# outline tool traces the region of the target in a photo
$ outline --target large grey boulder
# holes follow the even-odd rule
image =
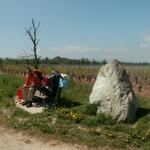
[[[135,115],[137,108],[137,100],[134,93],[131,82],[130,82],[127,74],[125,69],[118,60],[113,60],[113,61],[101,67],[98,73],[96,81],[93,87],[89,102],[92,104],[97,104],[98,108],[97,109],[97,113],[102,113],[106,115],[107,116],[112,116],[113,119],[116,119],[117,122],[121,121],[125,121],[127,120],[132,121],[135,119]]]

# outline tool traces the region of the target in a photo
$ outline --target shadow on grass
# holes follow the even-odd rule
[[[136,121],[137,121],[141,118],[146,116],[146,115],[150,113],[150,108],[145,108],[139,107],[136,113]]]
[[[58,106],[62,107],[66,107],[71,108],[71,107],[80,106],[81,104],[81,103],[73,101],[69,99],[63,98],[63,97],[59,99],[57,103]]]

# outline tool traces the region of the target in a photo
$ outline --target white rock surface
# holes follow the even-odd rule
[[[42,113],[43,112],[45,108],[41,106],[37,107],[28,107],[24,106],[18,102],[17,96],[16,98],[15,96],[15,101],[16,107],[18,107],[24,110],[25,111],[30,112],[28,113],[33,114]]]
[[[98,73],[96,81],[93,87],[89,102],[92,104],[97,104],[98,106],[97,113],[105,113],[103,114],[112,116],[112,118],[117,120],[118,121],[123,121],[128,120],[132,121],[135,119],[135,115],[137,108],[137,100],[135,97],[131,82],[130,82],[127,74],[125,69],[120,63],[118,60],[113,60],[113,61],[101,67],[99,73]]]

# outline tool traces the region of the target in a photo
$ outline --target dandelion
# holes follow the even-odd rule
[[[123,140],[128,143],[130,141],[127,139]]]

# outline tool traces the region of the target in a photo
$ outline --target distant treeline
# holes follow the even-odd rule
[[[96,59],[91,60],[87,58],[78,59],[74,59],[64,58],[58,56],[54,58],[47,58],[49,57],[41,58],[40,60],[40,64],[50,64],[55,65],[53,64],[60,65],[103,65],[107,63],[107,61],[105,59],[100,61],[94,60]],[[17,64],[15,65],[20,64],[32,64],[33,59],[21,59],[7,58],[3,59],[5,58],[0,58],[0,65],[3,64]],[[125,65],[150,65],[150,63],[146,62],[121,62]]]
[[[105,61],[107,60],[97,61],[93,59],[94,60],[89,60],[88,58],[76,59],[63,58],[58,56],[54,58],[47,58],[49,57],[41,58],[40,60],[40,64],[50,64],[55,65],[53,64],[62,65],[97,65],[104,64],[108,63]],[[4,59],[0,58],[0,64],[3,64],[1,63],[6,64],[31,64],[33,60],[31,59],[18,59],[6,58]]]

